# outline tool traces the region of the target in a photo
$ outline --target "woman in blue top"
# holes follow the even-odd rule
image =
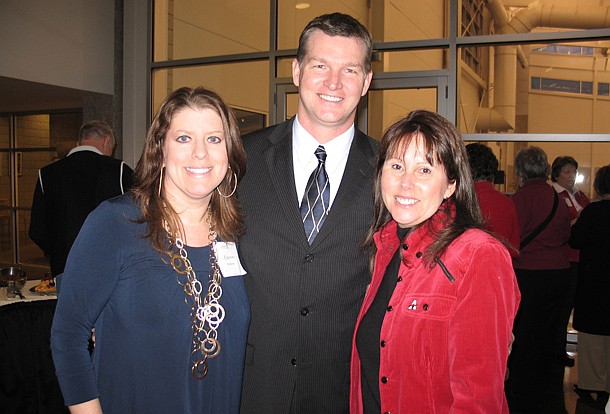
[[[172,93],[162,105],[149,130],[142,156],[135,170],[133,192],[105,202],[90,214],[72,248],[62,280],[61,289],[52,329],[51,348],[65,402],[73,413],[237,413],[239,408],[243,366],[250,310],[235,242],[244,227],[234,194],[237,182],[245,170],[245,155],[234,116],[218,95],[203,88],[181,88]],[[94,328],[95,346],[91,355],[87,349]]]

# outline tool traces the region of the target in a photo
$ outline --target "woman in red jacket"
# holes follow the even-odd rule
[[[503,388],[512,327],[520,297],[509,253],[501,242],[483,230],[465,148],[457,129],[441,116],[432,112],[417,110],[389,128],[381,141],[375,175],[375,218],[364,244],[373,250],[374,264],[373,277],[357,322],[353,345],[351,368],[351,413],[357,413],[509,413]]]

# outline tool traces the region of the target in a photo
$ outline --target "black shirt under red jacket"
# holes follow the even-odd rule
[[[73,149],[68,156],[42,168],[39,172],[39,178],[36,185],[32,205],[29,236],[50,258],[51,274],[55,276],[62,273],[71,247],[89,213],[103,201],[122,194],[132,186],[132,169],[123,162],[114,158],[103,155],[93,146],[80,146]]]

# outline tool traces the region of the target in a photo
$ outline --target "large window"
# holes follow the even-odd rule
[[[154,12],[153,61],[175,60],[265,51],[269,51],[269,2],[264,0],[189,1],[175,0],[154,0]]]
[[[351,14],[369,29],[375,43],[373,63],[374,81],[400,77],[407,79],[437,77],[442,88],[433,89],[435,94],[407,92],[408,84],[376,89],[370,93],[366,116],[368,132],[378,139],[389,121],[419,107],[433,108],[435,101],[447,103],[441,112],[457,125],[468,141],[484,141],[500,147],[509,186],[512,158],[519,147],[541,143],[550,156],[573,155],[590,170],[589,179],[595,169],[609,161],[605,142],[610,142],[610,69],[606,52],[610,47],[610,27],[595,16],[610,14],[610,4],[593,1],[579,3],[578,10],[564,0],[526,1],[446,0],[358,0],[352,1],[332,0],[321,2],[284,0],[234,0],[213,5],[208,15],[203,16],[202,6],[187,1],[177,12],[175,0],[155,1],[155,53],[151,73],[151,113],[171,90],[177,86],[203,84],[217,90],[233,107],[273,124],[295,113],[297,104],[296,88],[292,85],[291,67],[301,30],[313,17],[335,11]],[[244,12],[232,13],[237,7],[250,12],[250,19],[244,19]],[[182,35],[175,26],[187,24],[191,29],[181,28]]]

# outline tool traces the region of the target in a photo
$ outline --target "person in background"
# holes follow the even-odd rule
[[[477,143],[466,144],[466,149],[473,179],[478,202],[482,213],[485,226],[488,230],[501,237],[513,247],[509,250],[512,256],[517,257],[519,249],[519,227],[516,210],[514,204],[511,199],[494,188],[494,180],[498,171],[498,161],[492,150],[487,145]]]
[[[297,57],[292,64],[293,82],[299,89],[297,115],[290,120],[242,137],[248,157],[248,171],[238,189],[247,229],[240,242],[252,312],[244,377],[242,413],[347,413],[349,404],[349,365],[352,334],[358,310],[370,279],[366,256],[359,246],[372,217],[371,191],[374,159],[378,143],[355,128],[354,122],[357,105],[371,83],[372,40],[366,28],[351,16],[335,13],[317,17],[306,26],[300,37]]]
[[[513,324],[520,298],[510,256],[505,244],[483,229],[483,224],[462,139],[456,128],[439,114],[417,109],[390,127],[382,138],[376,167],[374,193],[375,215],[364,243],[374,251],[373,277],[357,321],[352,351],[351,372],[351,413],[505,413],[509,413],[504,391],[504,380]]]
[[[111,157],[115,144],[114,135],[109,125],[102,121],[91,121],[81,126],[77,147],[73,148],[66,157],[44,167],[40,171],[33,198],[29,231],[29,237],[49,256],[51,273],[53,277],[63,273],[68,254],[88,214],[103,201],[125,193],[132,185],[132,169],[123,162]]]
[[[531,146],[518,151],[515,160],[515,172],[521,186],[512,197],[517,211],[521,241],[519,255],[512,259],[522,297],[514,328],[515,339],[508,364],[509,376],[506,385],[507,398],[511,411],[527,413],[548,413],[559,414],[565,412],[563,392],[563,363],[558,364],[554,358],[554,350],[561,311],[568,286],[569,276],[568,241],[570,237],[570,215],[566,204],[560,201],[555,191],[547,182],[549,167],[546,153],[539,147]]]
[[[201,87],[193,89],[184,87],[176,90],[163,102],[148,132],[143,152],[134,172],[134,186],[131,192],[103,203],[89,215],[69,255],[51,331],[51,346],[58,379],[66,402],[72,413],[238,413],[249,315],[249,305],[235,242],[243,230],[243,222],[234,193],[245,168],[246,159],[234,115],[217,94]],[[87,340],[95,327],[95,347],[91,356],[87,350]]]
[[[573,320],[573,326],[578,332],[578,384],[575,389],[582,401],[597,406],[600,410],[607,403],[610,389],[610,254],[610,164],[597,170],[594,181],[594,188],[600,200],[589,204],[581,211],[580,216],[572,228],[570,246],[580,250],[580,261]],[[596,394],[595,401],[591,394]]]
[[[551,178],[552,184],[559,196],[567,205],[570,213],[572,226],[574,224],[583,208],[590,203],[589,198],[581,191],[575,187],[578,168],[578,163],[572,156],[559,156],[553,162],[551,168]],[[570,249],[569,255],[570,265],[570,277],[569,286],[558,327],[556,354],[558,359],[565,365],[570,367],[574,366],[574,359],[566,353],[566,342],[567,328],[574,304],[578,273],[579,251],[576,249]]]

